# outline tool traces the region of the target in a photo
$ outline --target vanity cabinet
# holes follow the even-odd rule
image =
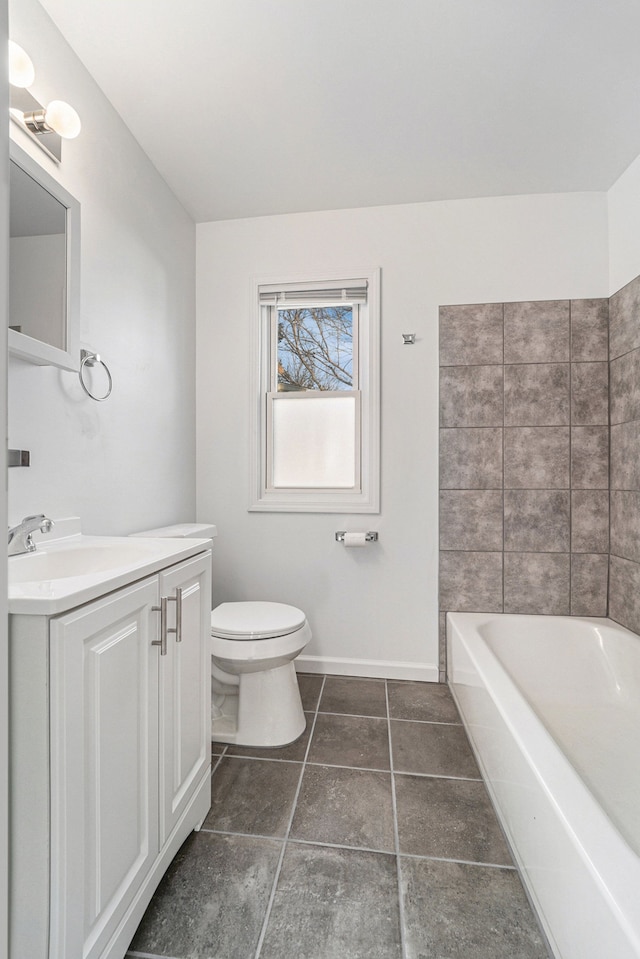
[[[12,959],[121,959],[163,873],[189,833],[200,826],[210,806],[210,552],[205,552],[57,617],[14,616],[11,629],[16,699],[13,714],[17,765],[29,763],[32,796],[13,796],[13,858]],[[166,606],[166,648],[160,645],[162,606]]]

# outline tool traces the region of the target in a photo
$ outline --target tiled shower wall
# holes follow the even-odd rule
[[[640,634],[640,278],[636,278],[612,297],[610,301],[611,445],[611,522],[609,616]]]
[[[608,299],[449,306],[440,308],[440,601],[442,638],[446,610],[606,616],[609,551],[609,428]],[[631,378],[640,372],[640,331],[637,326],[635,338],[621,333],[623,358],[632,365]],[[625,424],[624,444],[634,442],[640,454],[640,391],[635,387],[635,422]],[[640,456],[636,455],[633,470],[636,518],[640,517]],[[638,317],[639,286],[629,296]],[[635,582],[640,585],[640,565],[634,565]],[[634,562],[640,563],[637,535]],[[445,645],[441,642],[441,670]]]

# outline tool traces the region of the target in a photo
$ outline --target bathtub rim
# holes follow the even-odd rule
[[[590,875],[607,907],[622,929],[636,955],[640,957],[640,915],[635,922],[631,919],[637,912],[637,886],[624,880],[626,874],[611,864],[611,852],[620,857],[630,871],[637,872],[640,883],[640,859],[619,832],[559,745],[478,629],[497,619],[542,620],[550,626],[569,617],[521,614],[450,612],[446,616],[447,649],[448,655],[447,681],[459,710],[483,777],[522,878],[550,943],[557,955],[561,955],[551,927],[532,881],[480,750],[477,745],[455,687],[462,684],[454,678],[453,629],[519,751],[565,829],[568,838]],[[609,627],[632,636],[639,643],[640,637],[606,617],[570,617],[589,625]],[[567,806],[579,812],[578,822],[567,810]],[[593,828],[585,828],[586,820],[593,824]],[[530,741],[536,745],[532,756]]]

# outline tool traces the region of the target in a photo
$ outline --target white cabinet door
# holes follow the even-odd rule
[[[158,615],[150,609],[159,604],[158,577],[153,577],[51,621],[50,634],[51,678],[50,692],[52,793],[51,798],[52,859],[51,892],[51,959],[93,959],[101,954],[158,855],[158,672],[159,650],[151,645],[158,634]]]
[[[167,841],[210,765],[211,750],[210,731],[211,668],[210,645],[211,576],[210,553],[205,553],[171,568],[160,575],[160,596],[169,597],[168,626],[175,630],[178,611],[181,606],[181,637],[171,631],[168,636],[167,655],[160,658],[160,837],[161,846]],[[181,602],[173,601],[178,589],[181,593]]]

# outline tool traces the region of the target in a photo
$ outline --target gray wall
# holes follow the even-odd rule
[[[640,277],[635,279],[610,298],[611,443],[611,537],[609,614],[613,619],[640,634]]]
[[[440,594],[441,628],[447,610],[606,616],[609,536],[608,306],[607,299],[445,306],[440,309]]]

